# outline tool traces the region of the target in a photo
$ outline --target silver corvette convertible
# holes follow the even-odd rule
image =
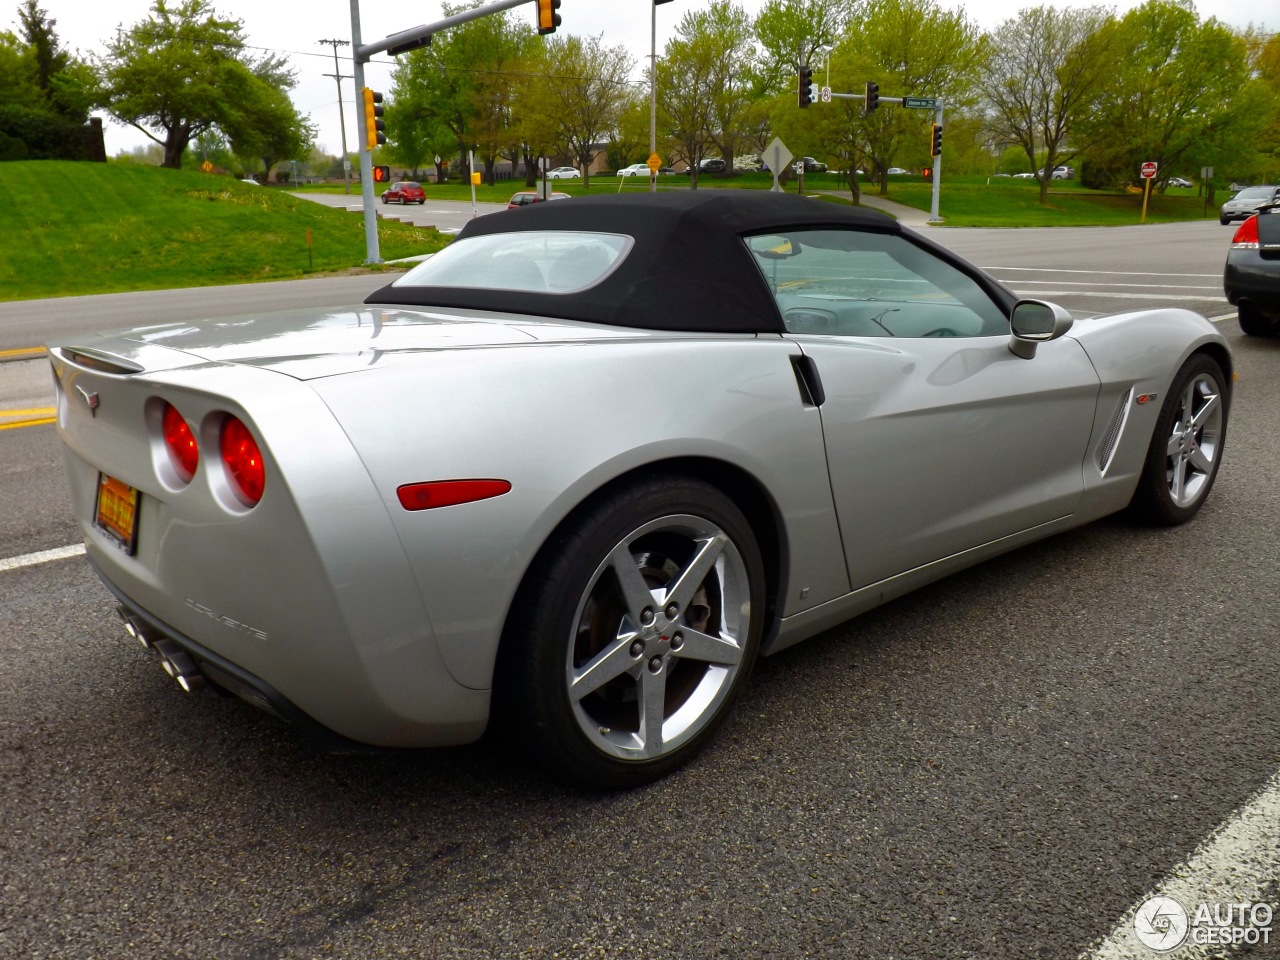
[[[337,749],[461,744],[479,738],[490,723],[513,723],[549,765],[603,787],[640,783],[671,771],[702,747],[742,693],[755,660],[977,561],[1128,507],[1161,525],[1192,519],[1209,493],[1224,450],[1233,364],[1225,339],[1201,316],[1168,308],[1078,321],[1051,303],[1023,300],[954,255],[879,215],[780,194],[701,191],[582,199],[472,220],[453,245],[353,307],[156,326],[51,346],[59,432],[89,559],[117,600],[126,626],[186,690],[212,683],[293,722]]]

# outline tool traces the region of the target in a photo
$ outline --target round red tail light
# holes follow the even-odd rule
[[[172,404],[165,403],[162,421],[162,432],[166,448],[175,471],[184,483],[189,482],[195,474],[199,460],[199,450],[197,442],[187,422]]]
[[[247,427],[234,416],[228,416],[223,424],[220,443],[221,457],[233,490],[246,506],[255,506],[262,497],[265,484],[265,470],[259,447]]]

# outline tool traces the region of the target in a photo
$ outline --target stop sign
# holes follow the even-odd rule
[[[1141,169],[1141,176],[1145,179],[1150,179],[1156,177],[1157,167],[1157,163],[1152,161],[1147,161],[1142,164]]]

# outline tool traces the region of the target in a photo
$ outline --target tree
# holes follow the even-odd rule
[[[673,157],[688,164],[693,189],[697,189],[701,161],[705,158],[712,143],[712,110],[717,87],[719,45],[705,33],[694,33],[686,38],[678,36],[667,43],[663,56],[658,62],[656,78],[659,107],[659,128],[672,145]]]
[[[814,63],[818,49],[833,45],[862,6],[859,0],[768,0],[754,22],[754,32],[762,48],[758,79],[759,89],[780,93],[795,75],[800,65]]]
[[[558,125],[558,140],[583,172],[584,187],[589,187],[590,167],[605,140],[618,126],[623,113],[635,95],[628,78],[635,63],[624,46],[605,47],[600,37],[583,38],[557,35],[547,41],[547,53],[550,72],[545,82],[548,113]]]
[[[268,177],[272,169],[279,161],[301,159],[307,156],[314,142],[316,132],[314,125],[300,115],[283,89],[264,82],[254,72],[238,77],[242,85],[235,98],[235,111],[222,123],[235,155],[260,162],[263,174]]]
[[[102,102],[114,117],[136,128],[164,148],[163,166],[178,169],[188,145],[207,130],[219,129],[230,137],[245,136],[248,110],[259,109],[258,120],[282,125],[271,134],[288,140],[288,127],[299,133],[299,117],[291,108],[286,111],[270,91],[282,94],[293,85],[293,76],[283,66],[284,61],[270,56],[256,63],[244,53],[243,22],[221,18],[207,0],[181,0],[173,7],[165,0],[155,0],[150,15],[110,42],[100,64],[103,76]]]
[[[1239,176],[1258,163],[1258,139],[1275,115],[1275,104],[1263,80],[1252,76],[1247,42],[1215,19],[1201,22],[1192,7],[1178,3],[1150,0],[1115,22],[1106,31],[1113,46],[1104,89],[1078,128],[1091,143],[1090,158],[1118,179],[1133,180],[1143,161],[1156,161],[1164,172],[1190,172],[1204,165],[1219,167],[1235,163]]]
[[[945,10],[934,0],[871,0],[850,23],[830,55],[833,87],[860,92],[868,80],[878,83],[884,96],[944,97],[948,109],[956,109],[970,98],[985,55],[985,47],[978,29],[960,12]],[[809,122],[808,140],[796,145],[833,153],[850,172],[849,185],[855,201],[861,197],[854,170],[864,166],[878,182],[880,194],[888,192],[888,167],[895,165],[921,166],[927,163],[931,114],[883,104],[869,116],[864,114],[862,101],[841,100],[806,112],[819,115]]]
[[[685,14],[677,28],[677,37],[689,43],[687,50],[706,58],[708,89],[708,138],[717,146],[729,170],[733,170],[733,159],[740,146],[748,140],[748,132],[743,125],[755,88],[754,60],[756,56],[750,19],[743,8],[727,0],[714,0],[707,9],[691,11]]]
[[[101,159],[101,134],[84,127],[95,95],[96,80],[91,67],[63,50],[54,29],[56,24],[33,0],[25,0],[18,10],[22,36],[0,32],[0,159]]]
[[[493,182],[495,161],[502,152],[512,148],[512,77],[531,39],[505,12],[479,18],[434,36],[431,44],[401,57],[392,75],[391,103],[388,108],[388,134],[395,147],[419,163],[432,153],[456,154],[462,164],[471,148],[479,148],[489,182]],[[473,2],[463,7],[444,6],[448,16],[481,5]],[[443,132],[448,131],[448,144],[443,143]]]
[[[1022,10],[1017,18],[1005,21],[991,37],[991,50],[983,80],[992,140],[1019,144],[1026,154],[1033,171],[1052,171],[1057,164],[1082,151],[1089,141],[1082,128],[1109,73],[1116,71],[1116,55],[1111,31],[1105,30],[1111,15],[1102,7],[1074,10],[1039,7]],[[1038,174],[1040,204],[1047,204],[1050,176]]]

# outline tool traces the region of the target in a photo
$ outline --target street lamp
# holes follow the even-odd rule
[[[835,47],[829,45],[825,45],[815,48],[815,53],[822,56],[825,65],[826,79],[825,86],[830,88],[830,55]]]
[[[656,6],[662,3],[670,2],[670,0],[653,0],[651,7],[651,80],[650,155],[656,154]],[[651,169],[651,192],[656,194],[657,171]]]

